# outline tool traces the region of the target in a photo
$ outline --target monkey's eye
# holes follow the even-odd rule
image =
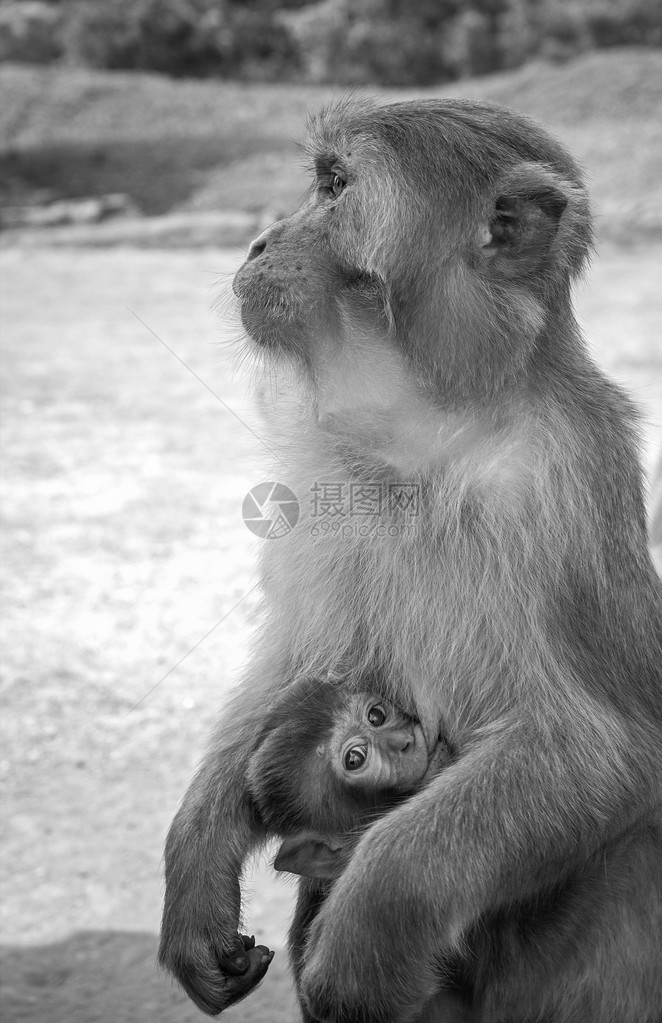
[[[334,197],[338,197],[341,193],[345,187],[346,183],[338,174],[334,174],[331,182],[330,189]]]
[[[365,764],[367,756],[367,746],[357,746],[349,749],[344,755],[343,761],[345,769],[350,772],[358,770]]]
[[[374,727],[379,727],[383,725],[386,719],[386,713],[381,705],[375,705],[370,707],[367,713],[367,721]]]
[[[346,179],[341,172],[337,172],[327,165],[322,164],[317,166],[316,170],[317,184],[317,190],[323,195],[328,198],[337,199],[346,187]]]

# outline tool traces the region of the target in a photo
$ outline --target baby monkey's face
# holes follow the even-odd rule
[[[333,730],[328,748],[332,768],[343,783],[365,789],[398,791],[403,792],[414,789],[426,774],[429,762],[429,753],[421,725],[389,702],[374,693],[359,693],[348,697]]]

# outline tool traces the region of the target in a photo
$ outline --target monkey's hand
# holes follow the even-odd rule
[[[230,750],[225,757],[213,759],[200,770],[170,828],[165,847],[165,895],[158,962],[179,981],[190,997],[203,1012],[214,1015],[241,999],[259,983],[271,962],[270,951],[238,933],[241,902],[240,879],[243,861],[258,841],[258,825],[243,785],[244,765],[233,766],[236,751]],[[231,776],[234,769],[239,777]]]
[[[237,965],[237,958],[220,957],[219,964],[225,975],[223,979],[228,1000],[224,1008],[234,1004],[252,991],[263,979],[275,954],[265,946],[261,945],[256,946],[254,936],[238,934],[236,946],[239,952],[239,960],[242,961],[242,946],[247,965],[242,973],[236,973]]]
[[[257,985],[266,972],[273,954],[264,946],[255,946],[254,939],[238,933],[240,894],[239,880],[235,868],[217,871],[215,879],[199,865],[204,860],[194,842],[180,843],[178,832],[172,828],[166,851],[166,889],[159,955],[159,963],[176,978],[199,1009],[210,1015],[215,1015],[244,997]]]
[[[439,989],[439,976],[431,950],[439,949],[439,923],[435,927],[423,877],[419,881],[411,868],[411,845],[407,862],[402,850],[391,849],[375,835],[367,834],[359,847],[361,854],[356,855],[333,889],[310,928],[301,983],[303,998],[314,1019],[328,1023],[356,1020],[366,1023],[388,1020],[399,1023],[418,1018],[429,998]]]
[[[189,996],[202,1011],[213,1016],[238,1002],[251,992],[263,979],[275,954],[263,945],[255,945],[255,937],[238,933],[229,952],[219,952],[214,963],[209,956],[209,950],[205,948],[200,958],[194,964],[191,958],[187,964],[180,963],[173,971]]]

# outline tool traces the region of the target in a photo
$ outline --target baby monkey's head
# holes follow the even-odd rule
[[[337,779],[352,792],[365,794],[371,797],[377,793],[410,794],[425,777],[429,762],[429,752],[420,723],[377,694],[368,691],[345,695],[339,702],[333,725],[327,739],[317,745],[315,753],[332,771]]]
[[[286,691],[267,717],[267,731],[250,763],[248,778],[251,794],[268,833],[287,837],[276,861],[276,868],[322,877],[337,876],[361,830],[378,817],[418,790],[451,754],[442,739],[429,748],[421,723],[376,692],[352,690],[340,683],[315,679],[297,683]],[[333,849],[333,872],[311,863],[311,843],[323,849],[325,856]]]

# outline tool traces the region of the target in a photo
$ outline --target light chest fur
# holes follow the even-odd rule
[[[310,404],[280,408],[280,448],[288,465],[276,467],[277,478],[290,486],[299,499],[302,514],[294,532],[265,546],[263,566],[267,610],[273,626],[286,641],[294,671],[313,676],[350,665],[355,676],[375,674],[394,700],[406,701],[412,692],[419,693],[417,711],[423,715],[427,704],[439,708],[441,691],[446,715],[460,727],[483,724],[498,688],[503,706],[503,686],[518,686],[523,663],[535,673],[540,641],[523,650],[523,636],[544,635],[544,594],[522,582],[540,577],[530,564],[539,559],[541,573],[549,571],[542,539],[550,529],[540,501],[546,457],[536,443],[535,423],[520,409],[499,419],[438,412],[420,403],[399,404],[398,418],[389,418],[388,407],[364,416],[361,423],[376,429],[354,432],[347,409],[337,424],[326,413],[321,424]],[[381,497],[381,511],[357,513],[354,506],[362,488]]]

